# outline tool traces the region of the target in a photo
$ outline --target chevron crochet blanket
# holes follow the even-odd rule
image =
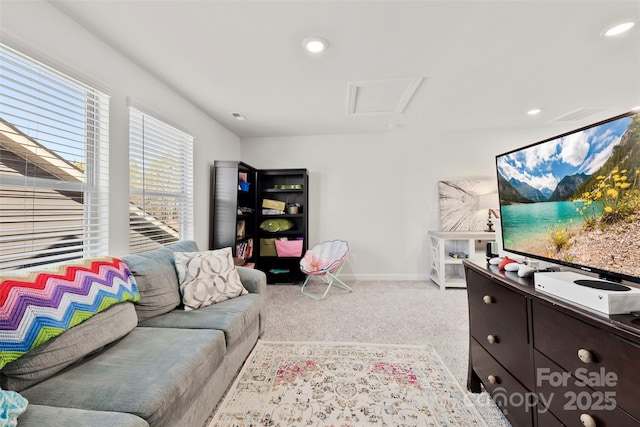
[[[18,358],[30,350],[61,334],[65,331],[113,305],[125,301],[139,302],[140,296],[134,277],[124,261],[111,257],[79,260],[68,264],[62,264],[46,270],[29,271],[22,273],[0,275],[0,369],[10,362]]]

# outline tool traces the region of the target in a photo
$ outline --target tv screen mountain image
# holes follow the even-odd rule
[[[640,282],[640,111],[619,116],[497,156],[496,160],[503,244],[505,250],[574,267],[592,270],[616,279],[625,279]]]

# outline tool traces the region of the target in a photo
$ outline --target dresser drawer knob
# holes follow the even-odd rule
[[[490,295],[487,295],[483,296],[483,302],[486,304],[491,304],[493,303],[493,299]]]
[[[580,422],[586,427],[597,427],[597,425],[595,419],[591,416],[584,413],[580,415]]]
[[[490,384],[494,384],[498,383],[498,378],[493,375],[489,375],[487,378],[487,379]]]
[[[487,337],[487,341],[491,344],[493,344],[497,342],[497,340],[495,336],[493,335],[488,335]]]
[[[594,360],[593,355],[589,350],[585,349],[579,349],[577,353],[578,357],[583,363],[588,364],[593,363]]]

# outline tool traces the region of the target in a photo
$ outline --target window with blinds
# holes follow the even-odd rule
[[[130,108],[130,203],[129,207],[130,217],[130,252],[134,253],[159,247],[181,239],[193,239],[193,137],[160,120],[142,112],[134,108]]]
[[[106,254],[108,247],[108,96],[0,43],[0,270],[12,270],[61,261]]]

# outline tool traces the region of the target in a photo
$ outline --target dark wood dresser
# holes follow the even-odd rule
[[[532,278],[519,278],[517,273],[501,271],[480,261],[464,260],[464,266],[469,301],[470,341],[469,366],[467,388],[474,392],[480,392],[482,384],[514,427],[574,427],[615,427],[640,426],[640,322],[631,315],[604,315],[536,291]]]

